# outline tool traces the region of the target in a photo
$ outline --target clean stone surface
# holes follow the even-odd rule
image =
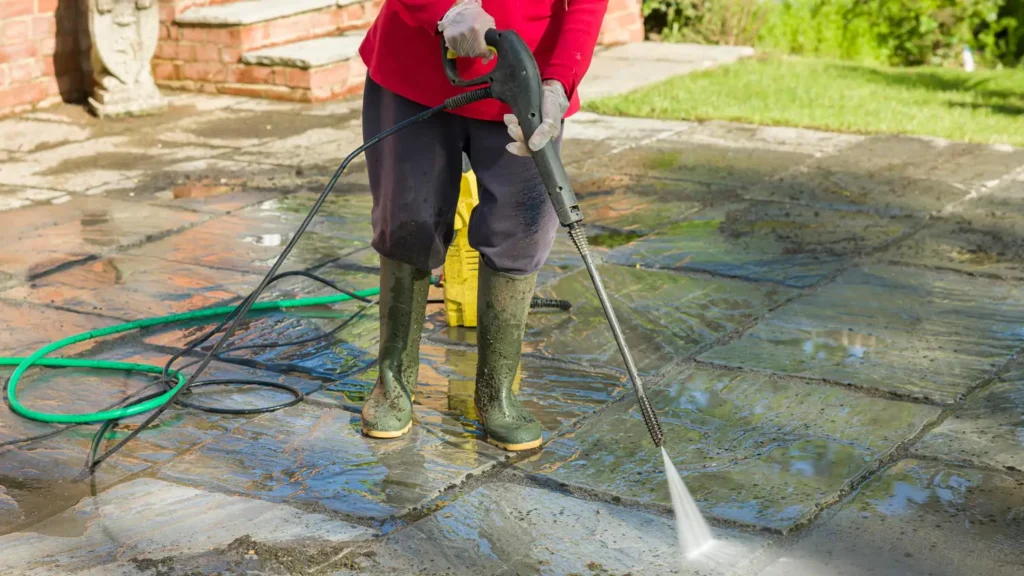
[[[866,472],[898,444],[909,439],[940,412],[936,408],[867,397],[839,388],[784,381],[755,373],[717,370],[697,367],[672,372],[649,394],[666,436],[665,446],[699,505],[706,514],[736,522],[785,531],[808,518],[818,507],[835,499],[843,487]],[[670,505],[660,451],[654,447],[635,401],[631,397],[589,421],[577,431],[552,441],[542,453],[521,465],[527,471],[547,476],[560,482],[642,502]]]
[[[365,37],[365,33],[353,33],[338,36],[319,38],[254,51],[243,54],[242,59],[243,63],[252,65],[292,67],[302,69],[309,69],[328,65],[348,60],[357,56],[359,47]]]
[[[114,324],[114,320],[94,315],[58,310],[25,302],[5,300],[0,302],[0,316],[5,320],[0,328],[0,356],[14,356],[20,354],[26,355],[47,344],[72,335]]]
[[[470,473],[479,473],[504,459],[505,453],[477,439],[454,420],[425,408],[417,408],[412,431],[399,439],[387,441],[372,440],[361,436],[358,416],[339,409],[321,408],[306,404],[279,411],[250,422],[171,462],[158,474],[161,478],[204,487],[214,487],[272,501],[315,503],[327,509],[355,517],[382,520],[424,503],[451,485],[459,483]]]
[[[716,280],[688,277],[670,272],[640,270],[602,264],[599,269],[635,361],[640,371],[649,373],[663,369],[694,350],[741,327],[792,294],[788,289],[771,285],[755,285],[729,280]],[[542,297],[568,300],[573,306],[570,314],[558,311],[530,314],[525,337],[524,352],[601,369],[623,370],[621,357],[588,274],[581,269],[540,288],[537,294]]]
[[[208,6],[193,7],[176,17],[175,23],[179,25],[228,26],[239,26],[272,20],[306,12],[335,7],[339,0],[290,0],[286,3],[275,0],[244,0],[244,1]]]
[[[936,458],[978,464],[1020,471],[1024,468],[1024,365],[1017,360],[1005,375],[981,393],[971,397],[963,407],[924,437],[913,449],[916,453]]]
[[[1011,357],[1024,339],[1020,326],[1024,319],[1024,294],[1016,285],[994,281],[987,281],[950,273],[889,266],[875,265],[848,271],[822,290],[790,303],[767,317],[737,342],[707,352],[699,359],[711,362],[826,379],[941,403],[951,403]]]
[[[958,576],[969,574],[1000,576],[1016,576],[1024,572],[1024,490],[1020,481],[999,474],[908,459],[870,481],[836,515],[762,572],[758,576],[903,576],[907,575]]]
[[[0,293],[0,298],[29,301],[42,304],[52,304],[77,311],[133,320],[139,318],[191,311],[202,307],[219,304],[247,294],[259,284],[259,277],[221,269],[214,269],[149,258],[120,255],[89,262],[45,276],[29,286],[19,286]]]
[[[724,276],[778,283],[795,287],[811,286],[851,263],[854,257],[894,240],[917,222],[910,219],[887,219],[861,212],[833,211],[805,206],[766,202],[746,202],[707,209],[688,217],[649,236],[613,250],[605,257],[605,261],[629,266],[702,271]]]
[[[732,569],[742,565],[764,545],[764,539],[721,531],[715,532],[719,542],[705,557],[690,561],[683,560],[676,543],[674,522],[665,518],[600,503],[593,503],[539,489],[501,482],[479,488],[428,518],[397,534],[355,561],[356,567],[339,571],[336,575],[379,574],[476,574],[480,575],[521,574],[563,575],[568,574],[673,574],[710,576],[731,573]]]
[[[158,559],[171,558],[174,565],[189,557],[222,547],[245,535],[262,543],[295,546],[312,542],[331,543],[364,540],[375,536],[372,530],[321,515],[305,513],[287,506],[247,498],[211,493],[154,479],[138,479],[85,499],[69,510],[35,527],[32,531],[0,536],[0,547],[5,551],[0,566],[0,574],[54,575],[86,572],[100,574],[152,574],[150,564],[159,565]]]

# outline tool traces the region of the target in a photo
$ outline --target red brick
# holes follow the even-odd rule
[[[60,0],[36,0],[36,5],[35,14],[45,14],[54,13],[57,11]]]
[[[359,4],[353,4],[343,8],[343,24],[351,24],[361,22],[365,16],[365,9],[363,5]]]
[[[311,77],[311,72],[306,70],[294,69],[288,69],[286,75],[286,86],[301,88],[310,87]]]
[[[336,29],[338,25],[336,18],[340,11],[332,9],[313,13],[310,17],[310,30],[315,34],[324,34]]]
[[[0,62],[12,62],[18,60],[37,57],[38,51],[35,43],[26,41],[19,44],[15,44],[6,46],[0,46]]]
[[[240,28],[211,28],[206,30],[206,43],[215,44],[223,46],[231,46],[236,47],[240,45],[242,40],[242,33]]]
[[[270,41],[269,28],[264,24],[255,24],[241,28],[239,47],[243,49],[249,49],[259,47]]]
[[[161,22],[173,22],[177,15],[177,12],[174,5],[167,5],[162,3],[159,7],[159,18]]]
[[[10,20],[6,22],[0,22],[0,44],[14,44],[21,43],[29,39],[31,35],[31,19],[23,17]]]
[[[194,60],[202,62],[218,62],[221,60],[220,55],[220,46],[209,44],[196,45],[194,51]]]
[[[222,56],[220,58],[221,62],[234,64],[241,60],[242,52],[239,50],[232,48],[222,47],[220,51]]]
[[[158,38],[162,41],[170,38],[170,25],[161,24],[159,30],[159,34]]]
[[[43,67],[42,74],[45,76],[55,76],[56,72],[57,58],[47,58],[42,61]]]
[[[27,85],[9,87],[0,91],[0,110],[10,109],[21,106],[34,104],[46,98],[47,94],[47,86],[43,83],[32,83]]]
[[[52,37],[50,38],[44,38],[38,41],[38,52],[41,57],[49,57],[56,53],[57,49],[57,38]]]
[[[175,80],[179,78],[178,71],[178,65],[171,62],[155,61],[152,66],[152,72],[155,80],[159,81],[164,80]]]
[[[32,37],[37,39],[55,36],[57,32],[56,20],[52,14],[48,15],[36,16],[32,21]]]
[[[254,66],[240,65],[232,68],[229,81],[233,83],[244,84],[274,84],[274,68],[263,66]]]
[[[305,15],[301,15],[296,17],[274,20],[267,23],[267,35],[269,39],[275,43],[280,43],[299,38],[307,37],[310,31],[311,19]]]
[[[179,39],[185,41],[199,43],[205,42],[205,30],[202,28],[188,27],[179,29]]]
[[[351,72],[349,62],[344,62],[334,65],[315,69],[311,71],[309,82],[309,86],[314,89],[324,87],[333,87],[343,86],[347,83]]]
[[[187,79],[208,82],[222,82],[226,80],[227,76],[227,67],[221,63],[209,62],[186,62],[182,67],[182,76]]]
[[[21,16],[29,15],[35,13],[35,0],[0,0],[0,20]]]
[[[177,59],[178,47],[176,44],[171,43],[159,42],[156,49],[155,58],[170,60]]]
[[[7,64],[0,64],[0,88],[3,88],[9,85],[8,66]]]
[[[196,61],[195,53],[197,46],[190,43],[183,43],[178,43],[176,58],[183,61]]]

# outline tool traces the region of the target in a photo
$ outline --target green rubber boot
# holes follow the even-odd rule
[[[362,432],[369,437],[383,439],[397,438],[408,432],[412,425],[412,398],[418,377],[420,340],[423,329],[430,278],[430,271],[420,271],[411,266],[382,257],[379,306],[380,315],[379,377],[362,410]]]
[[[482,262],[479,268],[478,301],[478,360],[475,402],[479,419],[484,426],[490,443],[509,451],[531,450],[542,443],[542,431],[540,425],[520,403],[512,390],[520,359],[526,319],[536,283],[536,273],[523,277],[496,272]]]

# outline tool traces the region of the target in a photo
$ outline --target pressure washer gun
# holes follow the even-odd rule
[[[487,86],[492,97],[509,106],[518,120],[523,132],[524,141],[528,141],[541,122],[542,84],[539,70],[531,51],[518,34],[510,30],[500,31],[492,29],[485,33],[485,42],[497,56],[494,68],[486,75],[470,80],[462,79],[458,72],[454,53],[450,51],[442,38],[441,46],[445,72],[453,86],[465,88]],[[583,224],[583,214],[554,143],[550,142],[539,151],[531,152],[561,225],[567,229],[589,273],[632,382],[645,424],[656,446],[661,447],[664,443],[664,436],[655,412],[648,398],[618,321],[590,252]]]

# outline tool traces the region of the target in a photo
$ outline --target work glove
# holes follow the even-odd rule
[[[459,0],[444,16],[438,24],[438,29],[443,35],[448,48],[459,57],[481,57],[486,63],[493,56],[485,42],[485,32],[490,29],[495,28],[495,20],[482,7],[480,0]]]
[[[504,121],[508,128],[508,133],[515,140],[506,146],[508,151],[519,156],[531,156],[531,151],[539,151],[559,134],[563,118],[569,107],[569,101],[563,86],[558,80],[545,80],[543,84],[541,111],[542,122],[530,138],[528,145],[524,141],[522,129],[516,116],[508,113],[504,117]]]

